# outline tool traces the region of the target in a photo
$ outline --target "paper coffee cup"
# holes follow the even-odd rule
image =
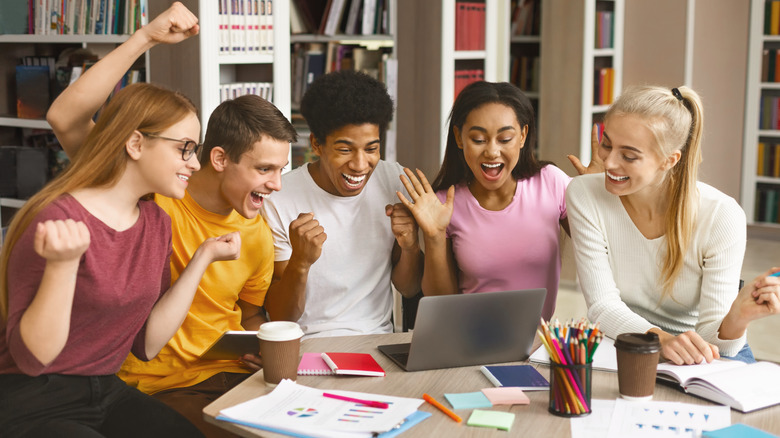
[[[266,383],[273,386],[277,384],[283,379],[295,380],[297,376],[297,369],[299,361],[300,341],[303,333],[298,323],[286,321],[275,321],[262,324],[257,332],[263,364],[264,379]]]
[[[628,333],[619,335],[615,341],[615,345],[617,357],[619,392],[622,398],[630,400],[651,400],[654,392],[657,367],[661,348],[658,336],[654,333]]]

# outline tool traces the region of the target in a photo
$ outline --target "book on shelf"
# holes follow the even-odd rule
[[[220,84],[220,103],[232,99],[245,95],[257,95],[270,102],[273,102],[273,83],[269,82],[241,82],[239,83],[230,83]]]
[[[464,51],[485,50],[485,29],[486,7],[486,3],[470,2],[456,2],[455,19],[455,51]]]
[[[765,2],[764,21],[764,35],[780,35],[780,1],[776,0]]]
[[[274,43],[273,28],[273,0],[220,0],[218,8],[218,38],[220,50],[220,54],[269,54],[273,52]]]
[[[85,35],[89,34],[104,35],[128,35],[133,33],[147,22],[147,0],[63,0],[59,1],[39,0],[29,0],[27,33],[43,35]]]
[[[49,65],[18,65],[15,72],[16,84],[16,112],[18,118],[29,119],[44,119],[50,103],[50,93],[51,73]]]
[[[484,80],[484,69],[460,69],[454,71],[454,100],[465,87],[473,82]]]
[[[758,362],[750,364],[738,361],[714,360],[713,362],[694,365],[675,365],[668,363],[658,364],[657,379],[677,385],[685,392],[718,403],[729,406],[741,412],[749,412],[775,405],[780,403],[780,365],[769,362]]]
[[[516,36],[539,35],[540,11],[541,9],[539,0],[518,0],[513,2],[512,11],[512,18],[510,28],[510,34]]]

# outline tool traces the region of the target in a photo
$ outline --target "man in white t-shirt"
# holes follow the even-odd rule
[[[367,75],[352,71],[338,71],[321,76],[311,84],[301,102],[301,111],[311,130],[311,148],[319,160],[282,175],[282,192],[264,203],[262,211],[274,234],[275,258],[273,281],[266,296],[265,305],[271,319],[297,321],[307,336],[334,336],[392,332],[392,283],[404,296],[411,297],[419,293],[423,259],[417,236],[417,227],[410,213],[398,201],[396,192],[406,193],[400,179],[402,166],[380,160],[380,148],[392,116],[393,104],[383,84]]]

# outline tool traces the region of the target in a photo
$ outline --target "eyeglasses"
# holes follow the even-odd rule
[[[187,161],[194,155],[200,156],[200,152],[203,145],[191,140],[186,140],[170,138],[154,134],[141,132],[145,136],[152,138],[156,138],[174,142],[183,143],[183,147],[179,148],[183,160]]]

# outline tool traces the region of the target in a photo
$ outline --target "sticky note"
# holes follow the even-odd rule
[[[492,405],[514,405],[512,404],[525,405],[530,404],[530,400],[523,390],[517,387],[496,387],[492,388],[483,388],[481,391],[488,399]]]
[[[702,433],[702,437],[713,438],[730,438],[734,437],[745,438],[773,438],[776,436],[771,434],[747,425],[741,423],[737,423],[722,429],[711,431],[705,431]]]
[[[443,394],[453,408],[454,409],[464,409],[487,408],[493,407],[489,399],[481,392],[473,392],[469,393],[461,393]]]
[[[501,411],[490,411],[475,409],[472,413],[467,422],[467,425],[472,426],[494,428],[509,431],[515,418],[515,414]]]

